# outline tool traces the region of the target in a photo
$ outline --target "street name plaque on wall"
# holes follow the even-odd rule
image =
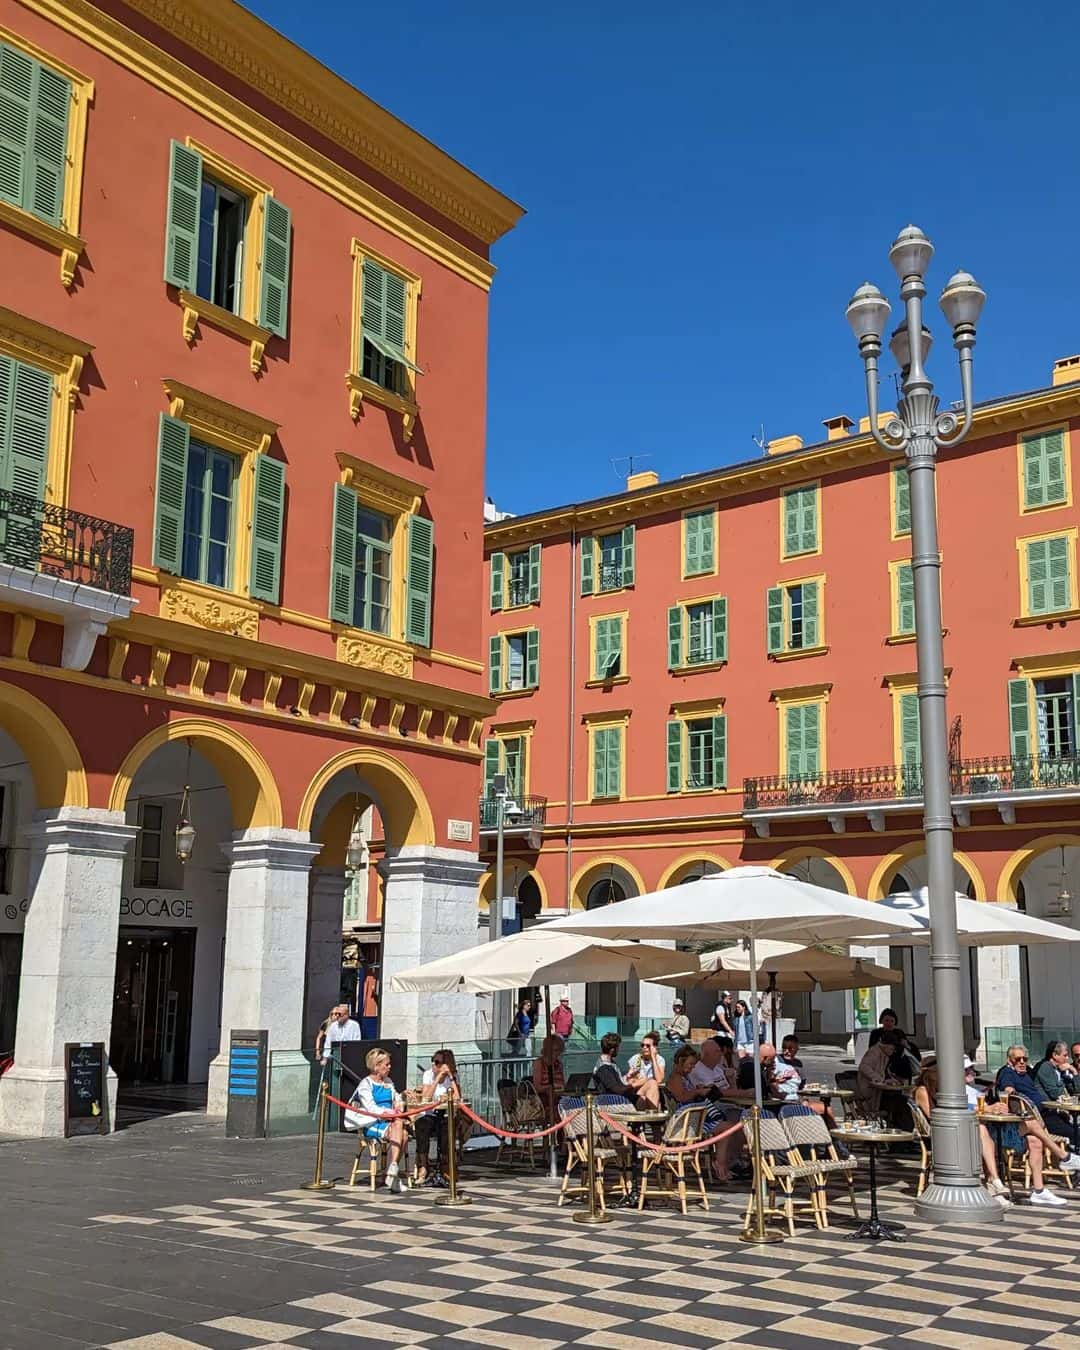
[[[65,1059],[64,1136],[68,1137],[92,1134],[104,1134],[108,1132],[108,1108],[105,1051],[105,1043],[65,1043]]]

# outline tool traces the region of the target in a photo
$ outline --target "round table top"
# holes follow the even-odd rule
[[[799,1095],[810,1097],[827,1096],[836,1097],[846,1100],[853,1099],[855,1095],[854,1090],[834,1087],[818,1084],[809,1084],[800,1090]]]
[[[916,1137],[913,1131],[907,1131],[891,1129],[883,1130],[842,1128],[831,1131],[832,1136],[846,1142],[864,1142],[873,1144],[909,1141]]]
[[[647,1123],[659,1123],[667,1120],[669,1115],[667,1111],[660,1110],[654,1111],[643,1111],[633,1110],[622,1113],[626,1120]]]
[[[980,1112],[976,1111],[976,1119],[982,1124],[999,1124],[1003,1125],[1024,1123],[1031,1118],[1012,1114],[988,1111]]]
[[[1040,1108],[1041,1111],[1053,1111],[1080,1112],[1080,1100],[1074,1099],[1068,1100],[1059,1098],[1059,1099],[1043,1103]]]

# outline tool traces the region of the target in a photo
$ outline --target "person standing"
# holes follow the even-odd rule
[[[359,1024],[352,1018],[347,1004],[340,1004],[332,1008],[320,1046],[317,1041],[317,1054],[321,1054],[321,1061],[324,1065],[334,1054],[335,1047],[344,1042],[362,1041],[363,1037]]]
[[[731,992],[726,990],[722,991],[710,1020],[710,1026],[714,1032],[734,1038],[734,1034],[732,1022],[733,1014]]]
[[[520,1002],[510,1030],[509,1037],[513,1044],[516,1054],[532,1058],[533,1050],[532,1034],[535,1023],[535,1016],[531,999],[525,998]]]
[[[551,1018],[551,1031],[565,1042],[569,1041],[574,1025],[574,1015],[571,1007],[570,998],[566,993],[560,997],[559,1003],[553,1012]]]
[[[753,1056],[754,1042],[754,1023],[753,1016],[746,1001],[740,998],[735,1001],[733,1008],[734,1019],[733,1023],[735,1050],[737,1057],[741,1060]]]

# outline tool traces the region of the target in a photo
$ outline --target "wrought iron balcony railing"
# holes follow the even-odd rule
[[[504,831],[527,830],[543,827],[546,817],[547,797],[529,795],[521,797],[513,796],[507,799],[507,807],[504,817]],[[491,796],[480,797],[479,808],[480,832],[495,832],[498,827],[498,798]]]
[[[528,603],[530,594],[530,587],[527,579],[522,580],[512,578],[508,584],[508,593],[507,597],[508,603],[511,607],[522,606]]]
[[[130,528],[42,501],[32,496],[7,490],[0,490],[0,563],[89,586],[121,596],[130,596],[134,531]]]

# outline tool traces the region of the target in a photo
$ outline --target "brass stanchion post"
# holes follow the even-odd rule
[[[594,1124],[595,1094],[587,1091],[584,1096],[584,1107],[586,1114],[586,1141],[587,1163],[588,1211],[573,1215],[574,1222],[593,1225],[611,1222],[611,1216],[597,1208],[597,1181],[595,1159],[595,1128]]]
[[[312,1180],[302,1184],[301,1189],[320,1191],[334,1188],[334,1181],[322,1178],[329,1090],[328,1086],[324,1079],[321,1085],[316,1150],[314,1172]]]
[[[449,1189],[436,1197],[435,1204],[446,1206],[463,1206],[471,1204],[471,1199],[459,1193],[457,1186],[456,1129],[456,1110],[454,1094],[451,1090],[446,1097],[447,1137],[447,1146],[448,1156],[447,1165]]]
[[[767,1244],[783,1241],[783,1236],[778,1230],[766,1228],[764,1194],[765,1182],[762,1159],[761,1134],[761,1109],[756,1103],[751,1109],[752,1136],[751,1145],[753,1158],[754,1212],[754,1223],[746,1227],[739,1236],[741,1240],[748,1243]]]

